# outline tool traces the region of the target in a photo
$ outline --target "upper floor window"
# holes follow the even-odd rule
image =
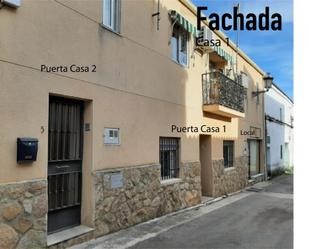
[[[172,59],[176,62],[182,65],[187,66],[188,64],[188,42],[189,36],[187,31],[186,31],[182,28],[178,26],[175,26],[173,30],[172,38],[171,39],[172,55]]]
[[[103,0],[103,25],[114,31],[119,33],[120,31],[120,1],[122,0]]]

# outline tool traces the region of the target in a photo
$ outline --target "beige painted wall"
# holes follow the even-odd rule
[[[196,23],[196,18],[191,11],[178,1],[161,1],[161,15],[160,30],[156,31],[156,21],[150,17],[156,10],[157,2],[152,0],[144,1],[142,5],[140,0],[122,1],[121,34],[115,34],[100,26],[102,15],[102,0],[83,1],[61,0],[66,7],[54,1],[23,0],[21,7],[15,11],[5,8],[0,10],[0,107],[2,126],[0,130],[0,182],[10,182],[47,177],[48,105],[48,94],[57,94],[84,99],[92,103],[92,114],[86,114],[92,126],[91,139],[87,139],[85,147],[87,162],[91,165],[83,166],[89,172],[95,170],[159,162],[159,136],[174,136],[181,137],[181,161],[199,161],[199,134],[172,134],[169,127],[173,124],[181,126],[199,126],[203,124],[218,126],[227,125],[227,133],[213,134],[212,153],[213,159],[222,158],[222,139],[236,139],[236,156],[243,154],[245,137],[239,137],[239,129],[247,129],[251,126],[263,128],[263,95],[258,106],[251,96],[252,85],[248,90],[248,101],[245,119],[232,118],[230,122],[206,117],[202,110],[202,91],[201,76],[208,68],[208,55],[201,56],[193,51],[193,38],[189,47],[190,62],[188,68],[177,64],[171,60],[171,49],[168,43],[171,32],[171,24],[167,13],[169,9],[176,9],[192,23]],[[16,138],[20,136],[30,136],[39,138],[38,160],[30,165],[16,165]],[[97,73],[61,73],[57,74],[40,73],[40,64],[55,65],[68,65],[72,64],[97,65]],[[120,127],[121,146],[108,146],[103,144],[103,127]],[[248,73],[253,78],[252,84],[258,84],[262,90],[262,75],[239,56],[239,69]],[[223,44],[224,49],[230,53],[235,54],[233,49]],[[41,134],[41,126],[45,127],[45,132]],[[73,12],[70,7],[81,13]]]

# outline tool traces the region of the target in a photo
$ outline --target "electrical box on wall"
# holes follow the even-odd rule
[[[20,7],[21,3],[21,0],[1,0],[1,4],[2,3],[11,7],[16,8]]]
[[[249,85],[249,79],[248,75],[242,72],[240,76],[240,81],[243,87],[247,89]]]
[[[103,134],[104,140],[104,144],[110,144],[119,145],[120,143],[120,134],[119,128],[104,128],[104,136]]]
[[[38,148],[38,139],[34,138],[25,137],[21,138],[17,138],[17,162],[20,163],[25,163],[29,162],[36,161]]]

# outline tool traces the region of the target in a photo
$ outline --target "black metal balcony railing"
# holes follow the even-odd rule
[[[235,110],[240,112],[244,112],[244,98],[245,88],[240,84],[229,78],[219,71],[213,71],[215,72],[206,73],[202,75],[203,93],[203,104],[206,105],[218,104]]]

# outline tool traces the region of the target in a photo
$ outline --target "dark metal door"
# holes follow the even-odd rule
[[[80,223],[81,197],[82,169],[81,171],[82,161],[82,123],[83,103],[80,101],[61,98],[51,96],[49,106],[49,121],[48,154],[48,233],[52,233],[61,230],[81,224]]]

